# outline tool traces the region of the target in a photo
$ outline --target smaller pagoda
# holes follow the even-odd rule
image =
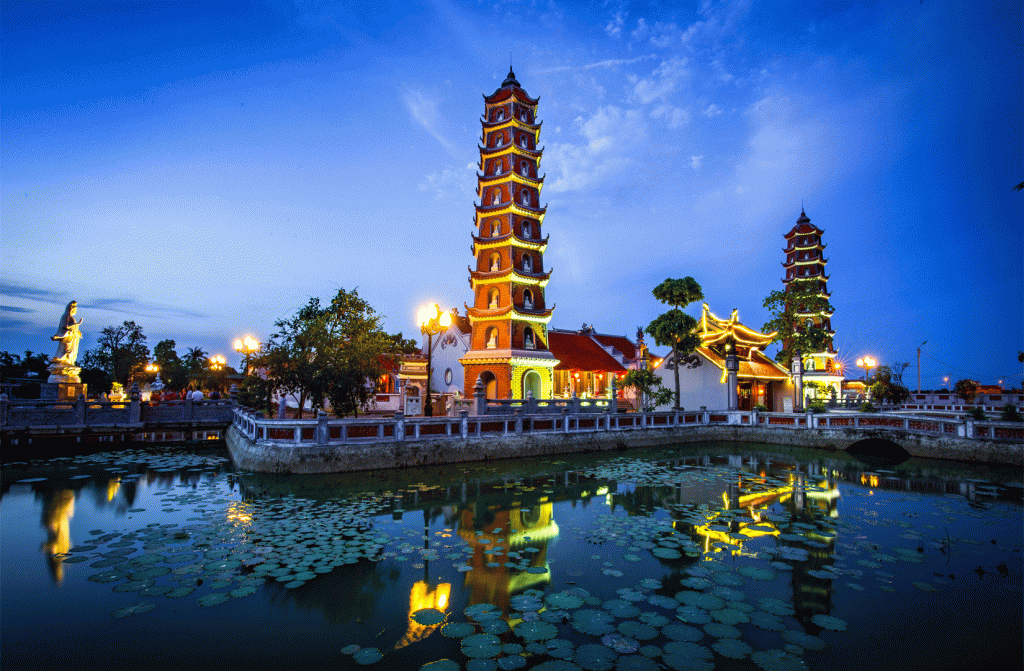
[[[793,228],[784,236],[787,244],[784,250],[787,260],[782,264],[786,274],[782,280],[787,292],[794,290],[797,284],[805,285],[810,282],[816,284],[819,297],[827,300],[831,297],[827,287],[828,276],[824,273],[828,260],[822,255],[826,246],[822,241],[824,231],[813,224],[802,208],[801,214]],[[837,352],[833,345],[834,332],[829,321],[834,311],[829,307],[826,311],[797,313],[798,323],[793,326],[797,333],[814,326],[824,330],[828,336],[824,350],[819,352],[802,353],[805,387],[805,394],[827,400],[834,390],[837,396],[841,395],[842,371],[837,361]]]

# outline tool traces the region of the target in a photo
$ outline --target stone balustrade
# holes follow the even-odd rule
[[[638,431],[714,425],[759,427],[782,431],[855,429],[939,437],[944,436],[976,440],[1024,442],[1024,425],[1018,423],[990,422],[898,414],[800,414],[751,411],[674,411],[639,413],[614,413],[604,404],[580,405],[581,411],[573,412],[574,404],[564,404],[553,409],[544,401],[534,401],[545,411],[533,413],[529,402],[497,402],[488,401],[488,413],[473,415],[462,409],[457,417],[406,417],[401,413],[381,418],[331,418],[321,411],[316,419],[302,420],[265,419],[259,414],[240,407],[234,408],[234,426],[252,443],[268,442],[317,445],[321,446],[420,441],[439,438],[469,438]]]

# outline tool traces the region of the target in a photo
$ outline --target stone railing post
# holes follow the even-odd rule
[[[814,413],[809,409],[805,410],[806,422],[806,428],[809,429],[814,428]]]
[[[406,437],[405,428],[405,417],[403,411],[396,411],[394,414],[395,425],[394,426],[394,439],[397,441],[404,441]]]
[[[710,423],[710,418],[709,413],[706,406],[701,406],[700,409],[701,414],[700,415],[700,422],[706,425]]]
[[[487,402],[485,390],[482,380],[479,376],[474,386],[475,414],[478,415],[485,415],[487,411]]]
[[[7,426],[9,422],[9,400],[7,394],[5,393],[0,394],[0,426]]]
[[[324,410],[320,409],[317,414],[316,445],[327,445],[329,441],[328,415]]]
[[[130,392],[129,423],[139,423],[141,420],[141,394],[137,383],[133,383]],[[84,422],[84,415],[83,417],[83,424]]]
[[[182,406],[182,412],[181,421],[190,422],[193,420],[193,405],[192,396],[190,393],[186,393]]]
[[[965,417],[962,423],[958,427],[958,436],[965,438],[974,438],[974,422],[972,418]]]
[[[617,375],[613,374],[610,374],[611,382],[609,401],[612,411],[613,412],[617,412],[618,407],[617,398]]]
[[[570,424],[569,415],[569,408],[563,406],[562,410],[563,428],[563,433],[569,433],[569,422]]]
[[[641,418],[640,428],[643,429],[647,428],[648,413],[645,407],[642,410],[640,420]]]
[[[570,413],[576,414],[580,412],[580,402],[576,392],[574,390],[571,397]]]
[[[603,420],[604,431],[611,431],[611,422],[612,412],[611,405],[605,409]]]
[[[84,426],[86,423],[86,404],[84,394],[79,394],[75,406],[75,423]]]
[[[231,407],[236,407],[238,403],[238,388],[236,384],[232,384],[229,392],[229,396],[231,403]]]
[[[468,439],[468,411],[464,409],[459,411],[460,425],[460,434],[461,438],[465,440]]]
[[[752,409],[750,416],[750,422],[752,426],[758,425],[759,421],[759,411],[756,409]]]
[[[522,408],[514,410],[514,432],[516,436],[521,436],[523,432]]]

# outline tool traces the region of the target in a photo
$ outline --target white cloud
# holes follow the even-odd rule
[[[601,182],[607,177],[619,173],[635,162],[634,155],[645,145],[647,130],[643,115],[637,110],[625,110],[615,106],[604,106],[597,109],[589,119],[577,118],[584,144],[556,143],[546,148],[544,160],[554,178],[546,186],[555,192],[581,190]]]
[[[674,57],[663,61],[652,73],[650,77],[639,80],[634,86],[633,96],[643,104],[648,104],[659,99],[663,99],[677,88],[679,84],[689,76],[690,72],[687,66],[688,60],[684,57]]]
[[[626,13],[621,12],[617,12],[605,27],[605,32],[610,36],[617,39],[621,37],[622,28],[624,27]]]
[[[477,164],[471,163],[460,169],[445,169],[439,173],[433,173],[426,175],[418,187],[422,191],[432,192],[436,200],[452,199],[457,201],[464,202],[475,194]]]
[[[707,106],[701,113],[705,116],[711,118],[719,115],[723,113],[723,110],[715,104],[713,103]]]
[[[665,118],[669,129],[675,129],[686,125],[690,119],[689,113],[685,109],[668,105],[661,105],[651,112],[651,118]]]
[[[439,118],[438,109],[440,99],[429,96],[420,91],[409,91],[402,95],[402,99],[412,118],[418,123],[433,137],[449,151],[453,153],[454,149],[452,142],[442,135],[436,126]]]
[[[696,171],[702,167],[703,163],[704,156],[702,155],[697,156],[697,155],[691,156],[691,165]]]
[[[556,72],[588,70],[598,68],[609,68],[631,64],[658,57],[654,54],[648,54],[628,59],[610,59],[589,63],[582,65],[564,66],[560,66],[539,71],[540,74],[544,74]]]

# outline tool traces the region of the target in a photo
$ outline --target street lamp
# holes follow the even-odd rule
[[[224,356],[219,354],[209,358],[209,365],[212,370],[217,371],[222,370],[226,364],[226,360]]]
[[[151,373],[155,373],[155,381],[150,385],[150,389],[158,391],[162,389],[164,385],[160,378],[160,367],[154,363],[150,363],[145,368],[146,372]]]
[[[869,374],[871,368],[875,366],[878,362],[872,357],[866,356],[858,359],[857,358],[856,365],[865,369],[865,387],[867,387]],[[867,388],[865,390],[865,395],[867,395]]]
[[[917,348],[917,391],[919,395],[921,392],[921,347],[927,343],[927,341],[923,341]]]
[[[437,303],[431,305],[426,305],[420,308],[416,317],[421,330],[428,336],[426,398],[424,411],[425,417],[432,417],[431,377],[432,355],[432,336],[446,331],[452,324],[452,313],[442,311]]]
[[[260,346],[259,341],[248,335],[243,338],[236,339],[233,343],[233,347],[235,351],[244,354],[244,360],[245,374],[248,375],[250,358],[252,354],[259,350]]]
[[[944,386],[946,386],[948,392],[949,388],[949,376],[947,375],[943,377]]]

